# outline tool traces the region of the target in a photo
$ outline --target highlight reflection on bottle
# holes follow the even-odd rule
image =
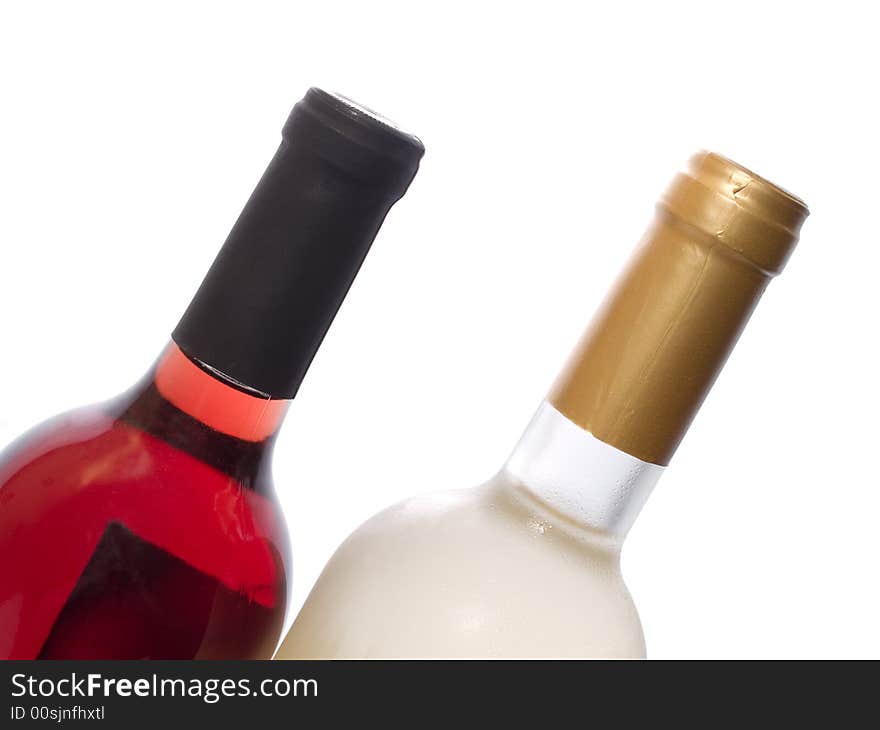
[[[287,534],[270,475],[272,450],[279,427],[315,353],[391,206],[407,191],[424,150],[419,141],[344,98],[313,88],[295,107],[284,127],[281,145],[155,367],[139,386],[116,400],[59,417],[25,435],[0,455],[0,658],[165,659],[269,657],[277,644],[287,607],[290,576]]]
[[[619,571],[619,553],[624,538],[712,384],[770,279],[781,271],[808,211],[802,202],[753,173],[720,156],[705,153],[692,159],[687,172],[677,176],[660,202],[655,222],[501,472],[481,487],[411,499],[378,514],[353,533],[331,558],[278,653],[278,658],[391,657],[640,657],[646,652],[638,615]]]

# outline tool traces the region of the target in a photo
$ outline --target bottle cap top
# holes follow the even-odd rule
[[[284,139],[296,138],[300,145],[309,144],[314,153],[353,175],[367,179],[394,180],[404,189],[393,191],[401,195],[414,177],[425,151],[424,144],[415,136],[407,133],[390,120],[344,96],[313,87],[295,106],[283,128],[282,135]]]
[[[692,157],[686,171],[677,175],[661,200],[660,206],[685,223],[716,239],[743,256],[764,272],[771,275],[779,274],[798,240],[800,228],[809,213],[807,206],[798,198],[742,166],[720,155],[709,152],[702,152]]]

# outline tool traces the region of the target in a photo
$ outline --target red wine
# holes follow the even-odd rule
[[[156,366],[141,383],[118,399],[56,418],[22,437],[0,455],[0,658],[117,659],[265,658],[272,655],[284,623],[290,580],[288,537],[271,478],[272,446],[292,398],[384,218],[414,176],[423,150],[419,142],[340,98],[313,89],[293,110],[285,127],[282,144]]]
[[[13,646],[4,648],[11,656],[53,658],[190,658],[206,654],[261,657],[273,649],[260,644],[279,632],[284,616],[289,559],[286,533],[267,472],[274,432],[262,441],[250,441],[221,433],[176,406],[157,386],[164,382],[169,395],[188,387],[190,396],[203,392],[214,406],[253,401],[271,412],[225,425],[241,431],[257,430],[266,418],[280,424],[284,401],[265,401],[227,387],[197,368],[172,344],[153,377],[118,401],[54,420],[11,448],[0,471],[3,507],[0,511],[0,555],[18,556],[4,567],[3,594],[13,588],[17,595],[0,597],[6,615],[0,616],[4,628],[18,624]],[[243,637],[235,626],[239,622],[253,630]]]

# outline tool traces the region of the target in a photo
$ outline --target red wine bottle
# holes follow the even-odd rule
[[[275,649],[284,621],[290,586],[289,540],[270,474],[273,445],[288,407],[389,209],[407,190],[424,151],[420,141],[344,98],[312,88],[293,110],[282,132],[282,143],[158,361],[142,382],[116,400],[60,416],[26,434],[0,454],[0,658],[111,659],[268,658]]]

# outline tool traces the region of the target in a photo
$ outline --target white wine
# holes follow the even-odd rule
[[[808,212],[802,201],[723,157],[706,152],[692,159],[687,172],[677,176],[659,204],[657,217],[631,262],[501,471],[482,487],[410,499],[378,514],[353,533],[331,558],[278,653],[277,658],[456,657],[642,657],[646,652],[638,615],[619,571],[619,555],[623,540],[734,345],[769,280],[783,268]]]
[[[625,455],[591,437],[545,403],[505,469],[486,485],[411,499],[384,511],[355,531],[331,559],[279,653],[279,658],[371,657],[636,656],[645,653],[639,619],[619,571],[617,534],[623,535],[632,505],[618,509],[613,500],[600,505],[602,491],[619,497],[626,492],[648,493],[661,467],[641,471],[635,462],[624,468]],[[581,477],[570,466],[607,452],[617,466],[589,476],[600,481],[583,480],[592,493],[584,502],[583,519],[564,513],[560,507],[579,508],[567,495]],[[560,439],[567,447],[581,447],[570,461],[541,457],[548,437]]]

